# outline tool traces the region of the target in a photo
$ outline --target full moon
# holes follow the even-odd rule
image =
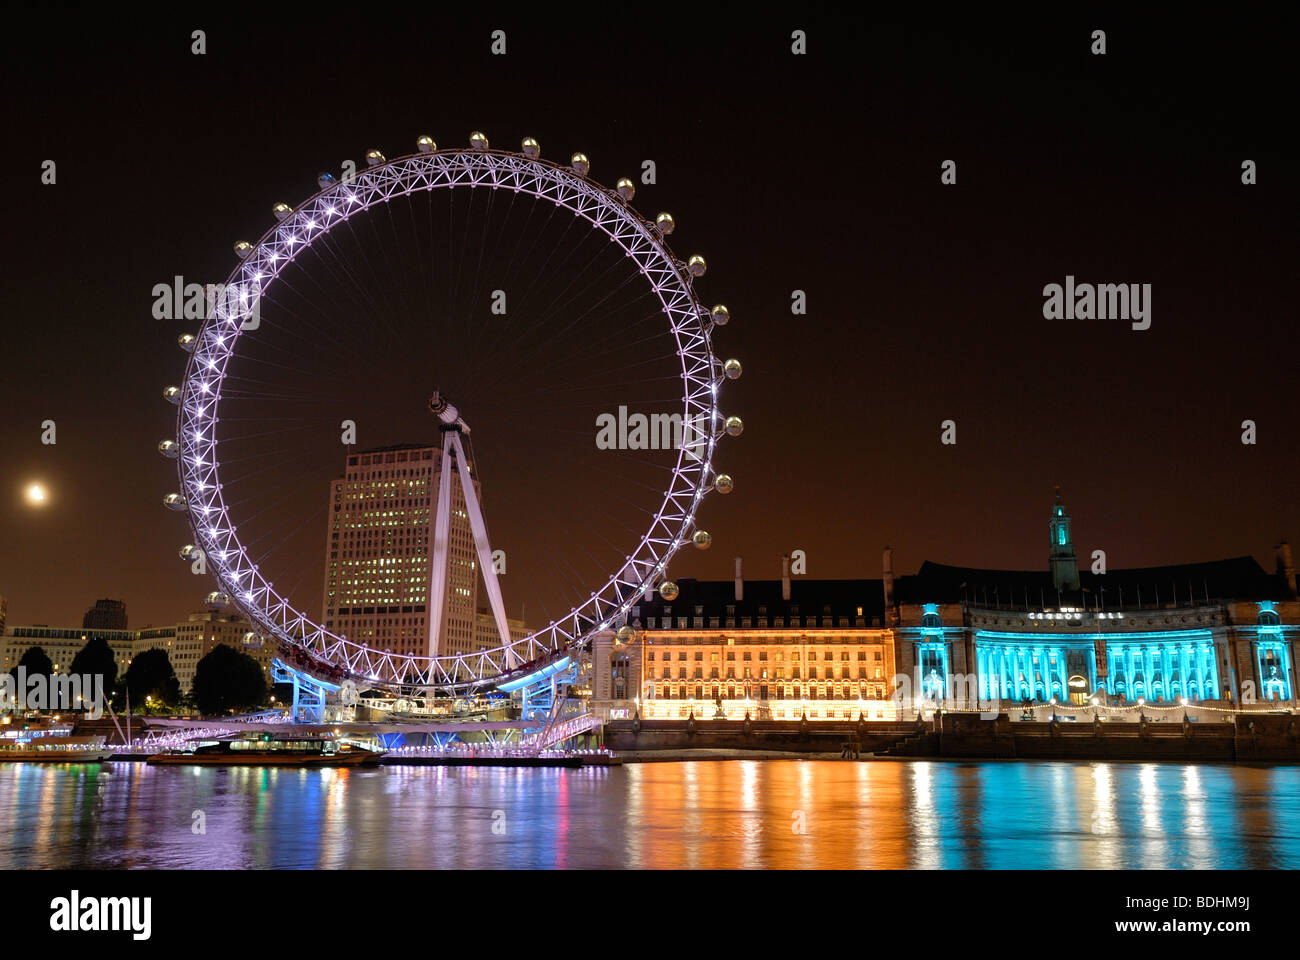
[[[48,494],[45,488],[39,483],[33,483],[28,486],[25,492],[26,498],[32,505],[39,506],[43,506],[48,499]]]

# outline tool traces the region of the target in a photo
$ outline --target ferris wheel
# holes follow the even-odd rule
[[[693,282],[707,270],[703,256],[678,259],[666,243],[676,224],[668,212],[649,219],[632,206],[636,185],[624,177],[611,190],[591,179],[589,158],[576,152],[565,165],[542,158],[537,140],[526,138],[517,152],[490,148],[486,135],[474,132],[468,148],[439,149],[428,135],[417,139],[418,152],[388,160],[378,149],[366,153],[366,168],[343,180],[322,173],[317,192],[298,206],[275,205],[276,222],[256,243],[236,243],[238,262],[196,333],[180,335],[179,345],[189,356],[182,385],[165,388],[164,398],[178,407],[175,438],[158,444],[161,454],[176,461],[180,488],[163,499],[169,509],[187,514],[194,542],[181,550],[184,558],[201,550],[220,590],[262,634],[273,639],[298,667],[319,678],[400,692],[436,690],[459,693],[492,686],[496,678],[588,643],[595,633],[613,629],[626,633],[629,608],[653,591],[670,601],[679,591],[668,575],[669,560],[685,545],[707,549],[712,537],[695,523],[697,511],[708,493],[730,493],[734,480],[712,466],[716,445],[725,437],[740,437],[744,423],[719,408],[720,387],[742,373],[738,360],[721,361],[713,351],[713,333],[731,319],[726,305],[703,306]],[[274,585],[278,570],[266,569],[239,536],[240,508],[224,494],[218,430],[228,366],[258,307],[296,259],[363,212],[384,206],[397,198],[453,188],[523,194],[566,214],[619,250],[656,301],[661,322],[658,334],[675,357],[681,388],[680,417],[692,442],[680,444],[661,501],[644,509],[651,521],[624,558],[582,602],[541,628],[486,650],[432,656],[379,649],[330,629]],[[445,404],[429,409],[449,424]],[[501,623],[498,591],[494,605]]]

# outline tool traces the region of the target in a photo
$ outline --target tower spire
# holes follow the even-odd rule
[[[1050,542],[1049,565],[1057,592],[1064,592],[1078,590],[1080,585],[1076,553],[1070,528],[1071,520],[1065,509],[1061,499],[1060,484],[1055,485],[1055,500],[1049,525]]]

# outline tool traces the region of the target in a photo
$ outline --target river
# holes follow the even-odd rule
[[[1300,766],[992,761],[993,762],[740,760],[645,763],[605,769],[523,769],[397,766],[366,770],[149,767],[140,763],[93,765],[0,764],[0,866],[7,868],[409,868],[1171,868],[1299,868],[1300,864]]]

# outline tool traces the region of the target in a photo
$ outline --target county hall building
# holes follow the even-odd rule
[[[1295,695],[1295,644],[1300,631],[1300,613],[1291,548],[1284,542],[1277,547],[1275,572],[1268,573],[1250,556],[1172,566],[1095,572],[1079,569],[1070,519],[1058,494],[1049,516],[1047,565],[1039,571],[1009,571],[952,566],[926,561],[915,575],[894,576],[890,550],[885,549],[881,579],[813,580],[792,576],[783,557],[781,579],[747,580],[739,558],[731,581],[678,580],[679,594],[669,602],[656,595],[633,606],[628,617],[635,639],[621,644],[612,632],[598,636],[593,647],[593,705],[619,716],[637,713],[648,719],[727,717],[765,719],[895,719],[916,700],[973,706],[978,702],[1130,705],[1193,702],[1227,708],[1259,701],[1291,701]]]

